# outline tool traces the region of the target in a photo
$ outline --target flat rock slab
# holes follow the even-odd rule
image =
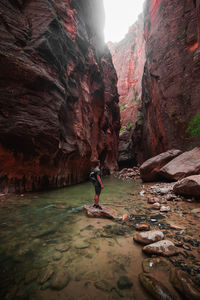
[[[200,175],[194,175],[185,178],[179,181],[174,185],[173,190],[175,193],[180,195],[187,196],[200,196]]]
[[[149,244],[162,240],[164,237],[164,233],[163,235],[162,231],[156,230],[152,230],[150,231],[143,232],[137,233],[135,233],[133,237],[134,241],[139,242],[137,243],[145,244],[145,245]]]
[[[92,217],[106,218],[115,219],[117,218],[117,214],[116,211],[109,207],[101,205],[102,209],[103,210],[98,209],[93,207],[93,205],[85,205],[84,208],[86,212],[87,216]]]
[[[143,251],[148,254],[153,254],[166,256],[170,256],[178,254],[180,252],[176,246],[171,241],[167,240],[163,240],[143,247]]]

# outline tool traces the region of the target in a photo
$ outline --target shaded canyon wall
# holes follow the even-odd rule
[[[0,0],[0,69],[0,190],[5,192],[10,191],[30,191],[50,187],[60,187],[80,182],[87,178],[91,167],[91,161],[100,158],[105,168],[112,170],[117,167],[118,139],[120,124],[117,89],[116,85],[117,77],[112,62],[110,53],[103,40],[104,12],[101,0]]]
[[[190,0],[176,1],[167,0],[163,1],[159,0],[146,0],[144,7],[144,19],[143,23],[140,27],[139,33],[131,36],[131,28],[124,40],[116,45],[110,46],[113,57],[113,61],[116,68],[119,80],[118,85],[120,97],[120,105],[123,125],[127,125],[127,122],[133,122],[134,128],[129,134],[126,132],[120,134],[120,140],[119,153],[122,154],[124,159],[131,157],[135,163],[141,163],[148,158],[172,148],[177,148],[185,151],[195,146],[200,144],[200,137],[192,137],[186,132],[190,122],[200,111],[200,0]],[[133,85],[140,95],[142,90],[141,103],[139,107],[129,103],[130,95]],[[145,52],[143,58],[138,51],[144,43]],[[139,78],[136,86],[132,83]],[[137,27],[137,22],[132,28]],[[139,108],[139,114],[136,112]],[[136,43],[136,47],[132,46]]]
[[[200,112],[200,16],[199,12],[200,8],[200,1],[193,1],[187,0],[181,1],[177,0],[171,1],[151,0],[147,0],[144,13],[144,31],[146,46],[146,60],[142,86],[143,90],[142,101],[143,125],[139,130],[139,138],[134,138],[134,144],[136,147],[137,160],[142,161],[152,156],[162,152],[168,149],[175,148],[186,150],[198,143],[197,138],[192,139],[186,132],[189,122],[196,114]]]

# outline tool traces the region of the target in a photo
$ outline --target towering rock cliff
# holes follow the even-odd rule
[[[122,129],[121,127],[119,150],[119,164],[125,165],[126,164],[134,164],[133,150],[133,146],[131,137],[135,126],[135,124],[139,117],[139,112],[141,105],[142,81],[145,59],[145,44],[143,31],[144,25],[143,13],[138,18],[137,22],[129,28],[129,31],[123,40],[118,43],[107,43],[111,52],[114,66],[118,75],[118,88],[120,104]]]
[[[80,182],[87,178],[91,165],[91,161],[100,158],[106,167],[112,170],[116,167],[118,139],[118,135],[120,124],[117,89],[116,84],[117,77],[112,62],[110,53],[103,41],[102,33],[104,24],[104,14],[101,0],[0,0],[0,67],[1,71],[0,82],[0,191],[29,191],[41,188],[63,186]]]
[[[146,60],[143,79],[143,91],[142,102],[143,124],[138,126],[135,134],[133,140],[135,147],[135,154],[140,162],[145,159],[171,148],[178,148],[184,150],[198,143],[197,139],[192,139],[186,132],[189,122],[196,114],[200,112],[200,41],[200,0],[166,1],[156,0],[147,0],[144,13],[145,17],[144,28],[146,47]]]

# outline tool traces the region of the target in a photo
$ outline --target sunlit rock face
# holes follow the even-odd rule
[[[102,1],[98,0],[12,0],[1,0],[0,5],[1,20],[0,29],[1,38],[0,45],[0,65],[1,71],[0,84],[0,191],[29,191],[49,187],[59,187],[80,182],[87,178],[93,160],[100,158],[106,168],[112,170],[117,167],[118,136],[120,121],[117,89],[116,85],[117,77],[112,62],[110,52],[104,43],[102,34],[104,22],[104,15]]]
[[[139,162],[143,161],[148,158],[172,148],[176,148],[186,150],[197,142],[189,137],[186,132],[189,122],[196,114],[200,112],[199,98],[200,92],[200,26],[200,2],[187,0],[181,1],[177,0],[171,1],[151,0],[147,0],[144,13],[144,33],[146,45],[146,60],[143,79],[143,89],[142,104],[143,122],[142,126],[138,126],[134,137],[135,153]]]
[[[143,31],[144,23],[143,15],[141,14],[138,19],[136,23],[129,28],[129,31],[123,40],[118,43],[113,43],[109,42],[108,45],[112,55],[113,63],[115,67],[118,77],[118,90],[120,103],[121,119],[122,127],[120,136],[119,153],[119,164],[124,164],[128,163],[133,164],[134,160],[132,153],[132,141],[131,136],[136,123],[139,118],[139,110],[141,106],[142,80],[143,73],[145,60],[145,44]]]

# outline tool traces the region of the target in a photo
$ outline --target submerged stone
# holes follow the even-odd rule
[[[133,285],[133,284],[129,277],[125,276],[122,276],[118,279],[117,284],[118,288],[121,289],[128,289],[132,287]]]
[[[75,248],[78,249],[82,249],[89,248],[90,244],[87,242],[83,242],[85,241],[81,242],[77,242],[75,245]]]
[[[144,259],[142,264],[143,270],[145,273],[160,272],[166,272],[170,270],[170,264],[167,260],[163,258],[158,257],[156,258],[150,258]]]
[[[109,283],[110,282],[108,282],[105,280],[100,280],[102,281],[95,282],[94,285],[96,288],[101,290],[105,292],[110,292],[112,288]]]
[[[190,277],[187,273],[180,270],[174,269],[173,269],[170,274],[170,280],[175,289],[177,289],[180,294],[185,298],[183,299],[192,300],[190,299],[199,300],[200,298],[200,289],[199,291]]]
[[[153,299],[164,300],[175,300],[175,299],[171,294],[167,288],[159,281],[154,278],[149,274],[148,274],[143,273],[139,274],[139,279],[144,288],[153,296]]]
[[[56,252],[55,254],[54,252],[53,259],[54,260],[56,261],[61,259],[62,257],[62,253],[60,252]]]
[[[70,280],[70,276],[69,275],[66,271],[61,269],[62,270],[57,270],[56,274],[55,272],[52,278],[51,277],[50,286],[52,289],[60,290],[64,288],[68,284]]]
[[[51,266],[47,266],[47,268],[45,268],[41,271],[39,276],[38,278],[38,282],[41,284],[45,283],[48,279],[50,279],[53,274],[54,274],[54,270],[53,269]]]

